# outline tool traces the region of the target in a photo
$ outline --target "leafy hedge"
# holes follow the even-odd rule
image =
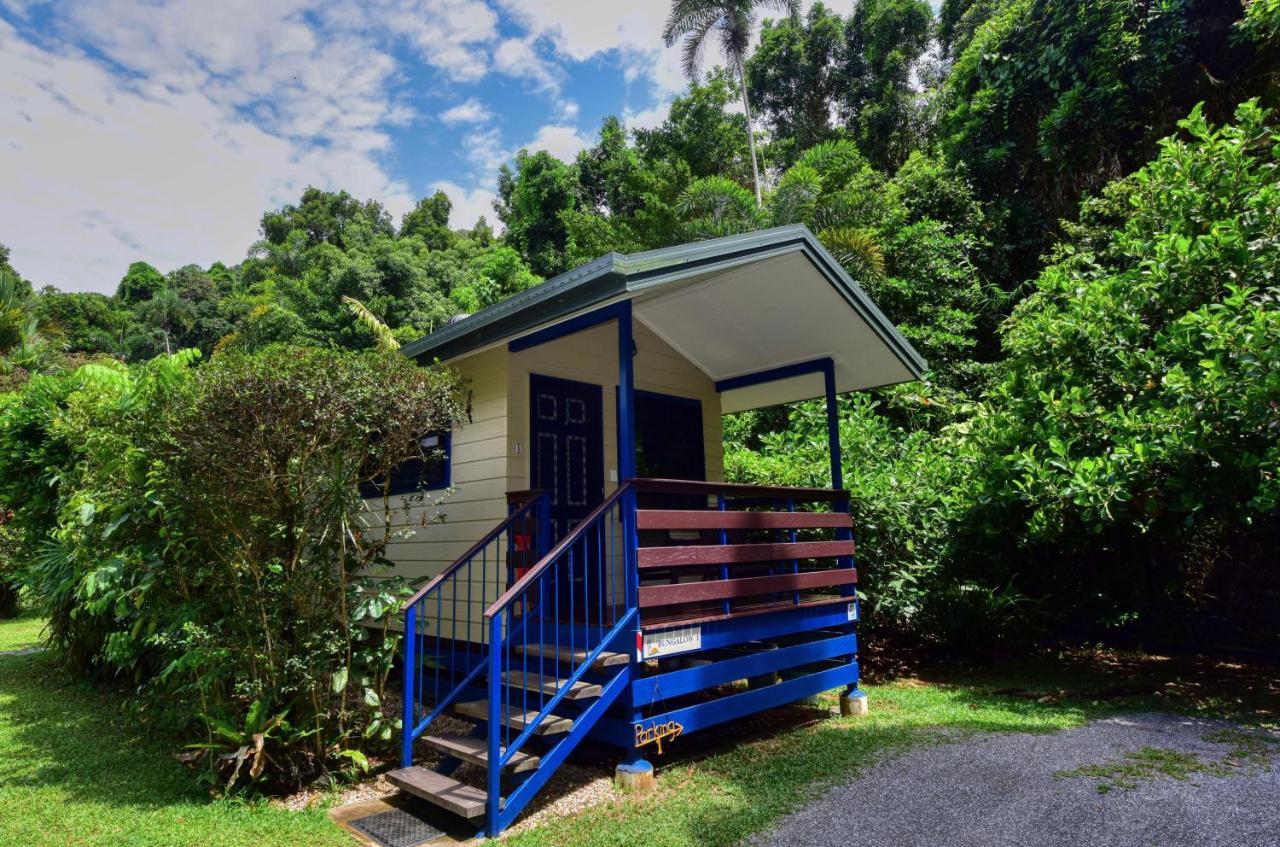
[[[1274,610],[1280,601],[1280,572],[1273,553],[1280,538],[1280,144],[1273,115],[1251,100],[1238,107],[1233,124],[1213,128],[1196,108],[1148,165],[1083,203],[1080,218],[1002,328],[1002,357],[989,364],[966,361],[938,311],[905,328],[929,349],[935,370],[927,382],[842,401],[841,431],[846,484],[851,489],[873,622],[919,631],[953,643],[990,643],[1047,627],[1071,634],[1103,635],[1122,627],[1147,636],[1280,646]],[[728,470],[733,479],[825,484],[825,420],[816,405],[791,408],[785,430],[759,435],[753,422],[736,419],[729,428]],[[914,270],[877,285],[890,296],[927,304],[927,271]],[[882,227],[893,267],[909,255],[891,223]]]
[[[418,435],[450,425],[461,414],[454,378],[446,371],[420,368],[401,355],[282,347],[255,354],[224,353],[193,370],[194,350],[129,368],[114,362],[87,364],[70,373],[34,377],[21,394],[8,395],[0,409],[0,503],[7,504],[27,560],[26,578],[50,619],[51,644],[70,663],[134,685],[141,719],[175,723],[209,751],[210,773],[231,785],[250,779],[295,784],[327,767],[364,762],[366,746],[390,740],[396,722],[382,707],[383,688],[396,644],[394,634],[372,632],[359,621],[380,618],[407,589],[400,579],[378,577],[392,514],[367,509],[356,485],[418,454]]]

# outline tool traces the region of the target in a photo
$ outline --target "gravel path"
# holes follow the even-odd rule
[[[829,791],[751,842],[755,845],[917,847],[968,847],[979,845],[1032,845],[1036,847],[1226,845],[1233,847],[1276,847],[1280,842],[1280,735],[1273,733],[1257,746],[1271,752],[1269,765],[1239,764],[1230,759],[1231,745],[1205,740],[1233,725],[1158,714],[1137,714],[1097,721],[1081,727],[1049,735],[1003,734],[916,749],[881,763],[857,779]],[[1183,780],[1159,775],[1137,780],[1135,787],[1098,792],[1106,778],[1055,774],[1119,760],[1146,747],[1192,754],[1228,776],[1193,773]]]

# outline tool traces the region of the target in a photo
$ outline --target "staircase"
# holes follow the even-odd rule
[[[405,604],[404,710],[401,767],[387,778],[403,791],[477,824],[482,834],[494,837],[509,825],[630,684],[638,613],[635,586],[634,493],[626,482],[548,552],[551,531],[547,494],[534,494],[512,508],[508,518]],[[436,719],[448,712],[476,723],[470,735],[431,732]],[[483,787],[453,778],[464,763],[483,769]],[[414,764],[415,750],[425,748],[442,757],[432,768]],[[505,592],[485,606],[491,595],[505,585]]]

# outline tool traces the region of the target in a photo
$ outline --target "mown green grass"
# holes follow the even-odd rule
[[[352,845],[352,840],[329,821],[323,809],[294,813],[264,804],[214,802],[172,756],[177,746],[138,726],[121,712],[119,697],[69,679],[45,654],[0,657],[0,844],[4,847],[97,847],[251,847]],[[0,645],[18,645],[40,628],[38,620],[0,621]]]
[[[0,652],[24,649],[39,646],[41,633],[45,621],[31,613],[25,613],[16,619],[0,620]]]
[[[650,795],[623,799],[550,821],[507,838],[518,847],[641,845],[648,847],[710,847],[733,844],[765,828],[824,786],[848,777],[911,745],[945,742],[984,732],[1053,732],[1117,710],[1160,709],[1273,723],[1277,678],[1240,669],[1234,685],[1224,686],[1220,669],[1201,680],[1185,669],[1168,672],[1157,662],[1146,681],[1132,659],[1113,667],[1053,660],[955,671],[870,687],[871,714],[863,718],[824,717],[820,712],[790,711],[791,722],[775,715],[764,730],[734,726],[717,740],[691,736],[668,745],[666,755],[654,758],[659,767],[658,789]],[[0,656],[0,846],[99,845],[114,847],[221,847],[230,845],[320,847],[355,843],[319,809],[292,813],[274,805],[213,801],[173,758],[177,743],[136,725],[122,710],[118,695],[69,678],[47,655]],[[31,618],[0,622],[0,645],[29,645],[41,624]],[[1119,679],[1133,691],[1107,691]],[[837,700],[828,694],[821,705],[833,709]]]

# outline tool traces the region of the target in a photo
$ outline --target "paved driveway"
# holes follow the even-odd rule
[[[1241,731],[1231,725],[1158,714],[1139,714],[1108,719],[1049,735],[993,735],[917,749],[885,761],[853,781],[833,789],[752,842],[756,845],[805,845],[839,847],[970,847],[974,845],[1025,845],[1038,847],[1216,845],[1236,847],[1280,846],[1280,735]],[[1116,773],[1066,776],[1062,773],[1102,765],[1108,770],[1119,763]],[[1144,751],[1149,767],[1126,755]],[[1152,772],[1166,766],[1182,779]],[[1199,762],[1208,772],[1187,772]],[[1116,781],[1131,782],[1133,787],[1119,787]],[[1253,754],[1241,756],[1242,745]]]

